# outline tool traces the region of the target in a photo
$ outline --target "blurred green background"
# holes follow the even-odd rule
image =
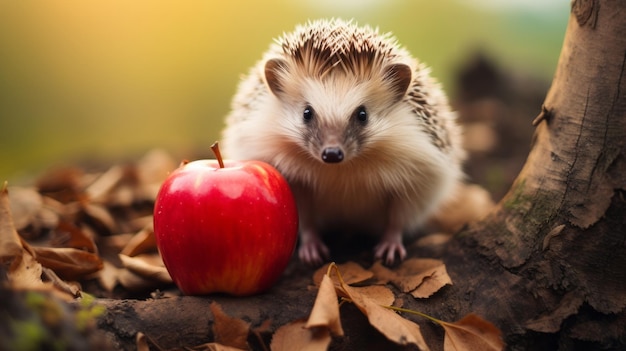
[[[0,180],[21,180],[53,165],[89,160],[109,161],[134,157],[153,147],[162,147],[181,157],[206,148],[206,157],[210,157],[209,145],[218,138],[239,78],[258,60],[274,38],[305,20],[323,17],[354,18],[358,23],[377,26],[384,32],[391,31],[412,54],[428,64],[450,94],[454,95],[454,78],[457,68],[478,51],[486,53],[506,69],[550,80],[557,61],[569,13],[569,0],[464,0],[390,0],[226,1],[192,0],[186,1],[114,0],[70,1],[0,0]]]

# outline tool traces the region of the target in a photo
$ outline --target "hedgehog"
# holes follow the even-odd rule
[[[428,68],[408,53],[390,33],[380,33],[378,29],[339,19],[320,19],[297,26],[293,32],[284,34],[274,42],[260,60],[240,82],[222,134],[223,153],[227,158],[263,160],[277,168],[288,181],[297,203],[300,223],[298,257],[305,262],[316,266],[331,258],[323,234],[337,230],[376,235],[380,241],[374,248],[374,257],[390,264],[405,259],[407,252],[403,242],[405,236],[418,232],[436,211],[454,198],[458,185],[464,181],[462,165],[465,158],[460,127],[441,87],[430,75]]]

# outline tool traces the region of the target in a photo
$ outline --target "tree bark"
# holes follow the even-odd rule
[[[462,232],[450,248],[446,261],[455,281],[462,281],[455,287],[457,299],[465,292],[472,295],[462,306],[464,310],[475,310],[502,328],[511,349],[561,349],[624,348],[626,333],[626,221],[626,148],[626,83],[625,74],[626,50],[626,2],[609,1],[574,1],[556,73],[540,114],[534,122],[537,126],[532,148],[525,165],[510,190],[487,219]]]
[[[626,2],[613,0],[574,1],[554,80],[535,123],[537,127],[532,148],[524,167],[510,190],[486,219],[470,226],[455,236],[443,256],[454,285],[446,288],[425,301],[403,296],[404,307],[425,312],[443,320],[456,321],[469,312],[475,312],[499,327],[510,350],[561,350],[626,349],[626,101],[625,97],[626,29]],[[198,304],[208,306],[211,300],[218,300],[227,314],[246,319],[254,326],[271,317],[274,328],[291,321],[293,317],[306,317],[310,309],[316,292],[308,288],[310,272],[302,271],[306,278],[297,278],[299,270],[269,294],[248,299],[201,299],[188,297],[154,301],[105,302],[110,309],[101,320],[101,328],[113,334],[121,346],[128,346],[141,321],[158,324],[152,336],[167,348],[179,345],[182,327],[172,328],[170,322],[146,312],[149,305],[160,304],[164,310],[185,311],[168,316],[186,326],[196,326],[193,332],[199,343],[210,337],[210,316]],[[433,325],[419,321],[427,334],[442,337]],[[253,314],[240,312],[242,304],[254,304],[258,313]]]

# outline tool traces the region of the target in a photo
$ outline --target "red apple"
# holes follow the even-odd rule
[[[294,250],[297,238],[298,219],[295,201],[287,182],[277,170],[269,164],[258,161],[227,161],[223,164],[217,151],[218,160],[199,160],[183,164],[168,176],[157,195],[154,212],[154,230],[158,247],[165,265],[173,280],[185,295],[198,295],[220,292],[241,296],[259,293],[268,289],[278,280],[288,263]]]

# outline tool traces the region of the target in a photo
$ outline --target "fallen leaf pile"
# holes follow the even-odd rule
[[[455,322],[446,322],[419,312],[394,306],[395,297],[393,293],[384,283],[388,277],[417,267],[436,267],[435,260],[421,259],[409,259],[399,269],[382,271],[377,263],[368,271],[352,261],[341,265],[332,263],[320,268],[315,274],[313,278],[319,289],[308,319],[299,319],[278,328],[273,335],[269,349],[275,351],[309,350],[308,351],[327,350],[333,338],[345,336],[341,321],[341,304],[352,303],[366,316],[370,324],[388,339],[399,345],[414,345],[420,350],[430,350],[428,344],[422,335],[419,325],[402,314],[422,317],[442,327],[445,331],[443,351],[498,351],[504,348],[500,332],[495,326],[474,314],[470,314]],[[214,350],[243,351],[251,349],[247,342],[249,335],[255,335],[262,342],[260,333],[268,328],[267,324],[253,330],[248,322],[226,315],[216,302],[211,302],[210,311],[214,318],[213,331],[215,342],[190,347],[189,350]],[[149,350],[150,344],[161,350],[156,343],[140,333],[137,337],[137,350]],[[440,288],[451,283],[441,283]],[[423,282],[429,281],[424,274]],[[426,268],[425,272],[433,269]]]
[[[91,173],[75,168],[56,169],[45,174],[31,187],[10,187],[5,183],[0,185],[0,274],[1,286],[16,291],[47,291],[68,302],[84,296],[84,284],[90,284],[89,292],[99,297],[127,298],[135,292],[145,293],[173,285],[172,281],[157,251],[152,225],[152,209],[160,184],[178,165],[169,155],[161,151],[152,151],[135,163],[114,166],[105,171]],[[395,286],[400,292],[412,295],[415,299],[426,299],[452,282],[442,261],[431,259],[408,259],[393,270],[377,262],[367,269],[353,262],[326,265],[315,272],[313,282],[319,289],[308,319],[300,319],[279,327],[274,333],[269,348],[274,351],[289,350],[326,350],[334,337],[344,337],[340,311],[343,304],[351,303],[366,317],[370,324],[390,341],[399,345],[413,345],[422,350],[430,350],[418,326],[411,318],[426,318],[445,330],[444,350],[499,350],[503,348],[499,330],[491,324],[472,314],[454,323],[445,322],[418,312],[403,309],[390,287]],[[216,303],[212,303],[208,311],[213,317],[213,342],[188,348],[195,350],[249,350],[248,337],[256,334],[260,344],[264,345],[261,335],[272,329],[270,320],[255,329],[248,322],[227,316]],[[148,350],[152,344],[162,350],[142,332],[136,335],[137,350]]]
[[[308,321],[299,320],[278,329],[274,335],[271,346],[272,350],[277,351],[303,349],[310,350],[326,350],[331,341],[331,336],[343,336],[343,330],[340,319],[340,303],[353,303],[367,318],[370,324],[391,341],[399,345],[413,344],[421,350],[430,350],[422,335],[418,324],[398,313],[411,314],[425,318],[441,326],[445,330],[444,351],[486,350],[502,350],[504,346],[498,329],[490,323],[473,314],[468,315],[454,323],[445,322],[419,312],[393,306],[395,299],[393,292],[383,284],[390,281],[404,292],[409,292],[415,296],[415,291],[425,291],[429,296],[451,282],[441,261],[426,259],[409,259],[394,270],[389,270],[376,262],[369,271],[352,262],[341,265],[332,263],[321,268],[316,273],[313,280],[320,287]],[[368,283],[373,285],[362,285]]]
[[[177,164],[166,152],[156,150],[149,153],[136,163],[124,166],[116,165],[101,173],[88,173],[76,168],[66,168],[53,170],[41,176],[33,187],[8,187],[6,183],[0,186],[0,261],[6,271],[11,288],[51,289],[69,299],[80,296],[80,282],[96,281],[102,291],[98,293],[104,297],[115,297],[114,290],[120,285],[124,291],[145,291],[163,286],[172,282],[158,254],[152,228],[152,206],[161,183]]]

